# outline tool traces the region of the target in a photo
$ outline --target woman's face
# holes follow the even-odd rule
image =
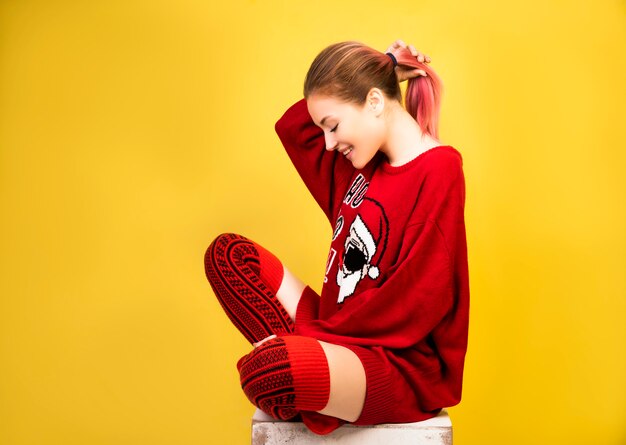
[[[324,130],[326,149],[330,151],[337,150],[349,160],[355,168],[361,169],[372,159],[378,150],[383,145],[385,137],[384,120],[381,112],[382,104],[378,104],[378,109],[371,107],[372,99],[371,95],[362,107],[347,103],[330,96],[310,95],[307,99],[308,110],[315,124]],[[373,103],[377,102],[375,97]]]

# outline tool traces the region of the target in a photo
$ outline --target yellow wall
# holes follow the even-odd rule
[[[315,55],[329,43],[354,38],[382,50],[399,37],[429,55],[445,86],[440,129],[441,139],[464,153],[467,188],[466,214],[472,303],[463,400],[450,410],[456,444],[626,444],[626,178],[625,95],[626,9],[624,1],[545,2],[353,1],[290,2],[284,1],[20,1],[0,3],[0,444],[247,444],[253,408],[239,387],[236,360],[251,349],[220,308],[204,276],[203,253],[217,234],[230,230],[248,236],[276,253],[294,272],[319,292],[331,230],[282,150],[272,125],[287,107],[301,96],[304,76]]]

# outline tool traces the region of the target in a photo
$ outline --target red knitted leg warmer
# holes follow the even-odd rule
[[[243,236],[232,233],[225,233],[218,236],[207,249],[204,257],[205,273],[215,294],[228,317],[252,345],[274,334],[278,335],[294,332],[294,323],[276,296],[284,275],[282,263],[271,253],[258,244]]]
[[[326,356],[320,343],[315,338],[293,335],[287,335],[268,340],[237,361],[242,389],[250,401],[260,409],[277,419],[287,420],[296,416],[300,410],[311,411],[321,411],[328,403],[330,392],[330,374]]]

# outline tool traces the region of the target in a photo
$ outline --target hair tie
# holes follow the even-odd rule
[[[387,55],[392,59],[394,68],[398,65],[396,57],[390,52],[387,52],[386,55]]]

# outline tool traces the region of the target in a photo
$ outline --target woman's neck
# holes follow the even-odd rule
[[[391,166],[400,166],[410,161],[422,153],[431,148],[441,145],[440,141],[428,135],[423,132],[414,118],[399,104],[395,104],[388,107],[388,112],[384,114],[387,121],[387,135],[386,142],[378,149],[386,155]]]

